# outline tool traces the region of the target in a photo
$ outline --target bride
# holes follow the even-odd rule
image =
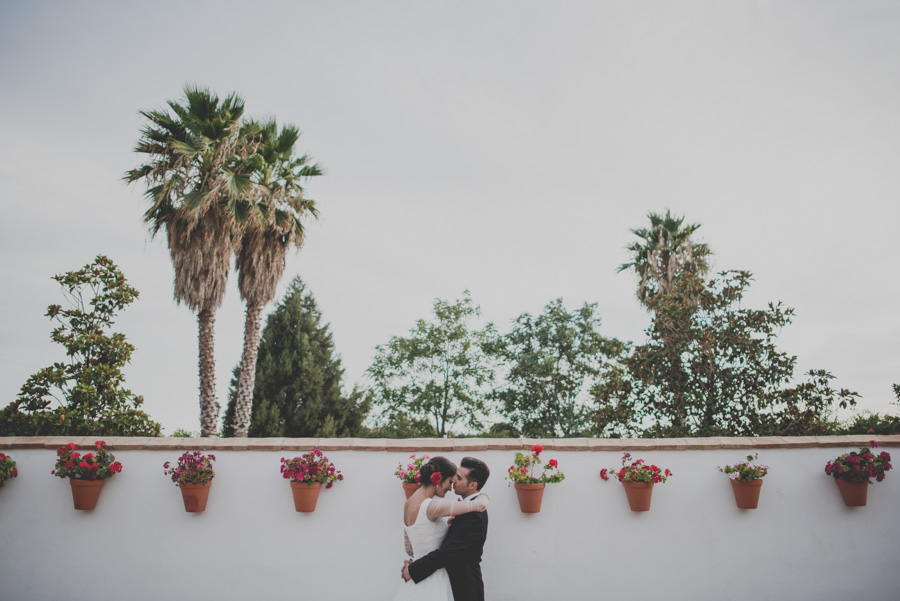
[[[422,484],[407,500],[404,507],[404,532],[406,551],[412,560],[418,559],[439,548],[448,530],[448,517],[476,511],[485,511],[489,503],[487,496],[482,494],[472,501],[457,501],[454,495],[446,498],[457,472],[457,467],[445,457],[432,457],[419,471],[419,480]],[[411,580],[402,584],[394,601],[453,601],[453,595],[449,578],[445,569],[441,568],[417,584]]]

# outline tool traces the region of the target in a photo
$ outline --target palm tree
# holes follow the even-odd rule
[[[300,133],[297,127],[286,124],[279,133],[275,119],[263,123],[249,122],[245,125],[242,137],[248,149],[247,158],[253,165],[253,203],[242,222],[239,248],[236,254],[236,267],[240,294],[246,305],[244,344],[236,398],[233,427],[235,437],[246,437],[250,425],[260,330],[260,316],[262,308],[274,298],[277,285],[283,274],[287,252],[292,246],[299,249],[304,241],[305,235],[302,219],[308,214],[316,217],[318,213],[314,201],[305,197],[300,181],[322,174],[322,170],[305,155],[296,158],[294,151]]]
[[[668,209],[664,216],[652,212],[648,214],[652,227],[631,230],[640,240],[632,243],[627,248],[632,254],[632,260],[618,267],[619,272],[633,268],[639,279],[637,294],[639,301],[646,307],[650,298],[660,293],[666,294],[670,292],[675,281],[684,274],[690,273],[701,275],[707,273],[709,266],[706,258],[712,254],[706,243],[694,243],[690,236],[699,228],[700,224],[683,225],[684,217],[673,216]]]
[[[218,411],[215,390],[214,329],[216,309],[221,305],[225,291],[234,239],[234,202],[250,190],[249,167],[235,152],[245,102],[234,92],[222,100],[207,89],[188,84],[184,90],[184,102],[167,101],[168,109],[140,111],[148,122],[134,151],[147,155],[146,162],[126,173],[124,180],[130,183],[143,179],[148,187],[145,195],[151,203],[144,216],[152,237],[164,229],[174,269],[174,296],[177,303],[183,302],[198,315],[201,436],[215,436]]]

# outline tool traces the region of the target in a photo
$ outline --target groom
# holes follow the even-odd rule
[[[488,521],[487,511],[464,513],[453,518],[447,534],[440,548],[411,563],[407,563],[403,569],[403,578],[407,581],[411,579],[417,583],[428,577],[438,569],[445,568],[449,577],[455,601],[484,601],[484,588],[480,564],[487,533]],[[453,481],[453,491],[464,500],[472,500],[479,495],[489,476],[489,469],[483,461],[470,457],[464,457]]]

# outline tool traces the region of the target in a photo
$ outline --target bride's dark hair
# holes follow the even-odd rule
[[[435,473],[440,473],[441,481],[454,476],[457,472],[457,466],[452,462],[446,458],[441,456],[437,456],[431,458],[428,462],[424,464],[420,470],[420,483],[423,485],[431,484],[431,476]]]

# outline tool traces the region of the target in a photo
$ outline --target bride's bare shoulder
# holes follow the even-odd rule
[[[426,499],[418,498],[416,494],[407,499],[404,505],[404,524],[410,526],[414,524],[416,520],[421,507]]]

